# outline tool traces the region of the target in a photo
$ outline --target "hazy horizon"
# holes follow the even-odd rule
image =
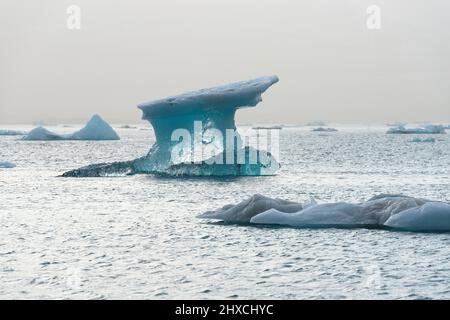
[[[444,0],[420,1],[369,1],[347,0],[343,1],[241,0],[155,0],[148,2],[133,0],[64,1],[48,0],[32,2],[21,0],[4,0],[0,6],[0,124],[44,122],[49,123],[84,123],[95,113],[112,123],[140,123],[141,114],[136,104],[183,92],[276,73],[281,80],[263,95],[263,101],[256,107],[237,111],[237,123],[278,123],[301,124],[318,120],[341,123],[378,124],[389,122],[427,122],[450,123],[450,42],[449,2]],[[68,15],[65,11],[71,4],[81,7],[81,30],[69,30],[66,25]],[[375,4],[381,8],[381,30],[369,30],[366,25],[368,7]]]

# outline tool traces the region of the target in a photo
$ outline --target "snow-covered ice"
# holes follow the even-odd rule
[[[105,121],[98,115],[94,115],[84,127],[78,131],[68,134],[59,134],[52,132],[45,128],[40,126],[30,131],[27,135],[22,138],[24,140],[92,140],[119,140],[120,138],[110,125]]]
[[[250,175],[273,175],[279,168],[279,164],[269,152],[264,154],[268,161],[261,162],[262,152],[251,147],[243,146],[241,138],[237,131],[234,117],[237,109],[256,106],[262,100],[261,95],[271,86],[278,81],[278,76],[268,76],[200,90],[193,91],[138,105],[143,113],[143,119],[148,120],[154,128],[156,142],[151,148],[147,155],[136,160],[106,164],[96,164],[67,172],[63,176],[79,177],[88,176],[105,176],[117,173],[127,174],[142,173],[158,173],[172,175],[205,176],[229,175],[233,176]],[[213,146],[214,151],[206,160],[198,162],[192,162],[189,154],[174,160],[173,153],[174,149],[181,141],[173,141],[173,133],[179,130],[184,130],[192,139],[188,146],[194,150],[199,147],[203,150]],[[245,163],[222,163],[218,162],[211,164],[212,160],[225,158],[225,154],[230,151],[245,154]],[[196,140],[195,135],[199,133],[204,136],[213,131],[221,133],[221,139],[204,139]],[[248,160],[253,151],[258,154],[258,163],[252,163]],[[230,130],[235,137],[231,142],[225,140]]]
[[[446,203],[399,195],[382,194],[360,203],[348,203],[344,202],[317,204],[314,200],[304,204],[277,199],[268,198],[260,195],[256,195],[236,205],[228,205],[220,209],[203,213],[198,217],[210,219],[216,219],[232,223],[243,223],[277,225],[282,225],[298,227],[386,227],[405,230],[418,231],[450,231],[450,204]]]

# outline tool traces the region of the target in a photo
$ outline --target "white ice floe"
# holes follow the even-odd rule
[[[198,217],[210,219],[216,219],[232,223],[243,223],[277,225],[283,225],[303,228],[308,227],[318,228],[323,227],[386,227],[414,231],[450,231],[450,205],[446,203],[399,195],[386,195],[382,194],[361,203],[349,203],[345,202],[318,204],[314,201],[304,204],[277,199],[268,198],[260,195],[256,195],[236,205],[228,205],[220,209],[203,213]]]
[[[80,130],[70,134],[58,134],[50,131],[42,127],[38,127],[30,131],[27,135],[22,138],[24,140],[119,140],[120,138],[110,125],[106,122],[98,115],[94,115],[85,126]]]
[[[3,169],[7,169],[16,167],[17,166],[13,163],[5,161],[0,161],[0,168]]]
[[[412,128],[408,128],[404,126],[400,126],[392,128],[391,128],[385,133],[390,134],[445,134],[445,127],[441,125],[426,125],[422,127]]]

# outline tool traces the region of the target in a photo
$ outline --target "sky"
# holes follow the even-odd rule
[[[236,118],[242,123],[303,123],[316,120],[345,123],[419,122],[424,121],[450,123],[450,1],[446,0],[327,0],[70,0],[1,0],[0,5],[0,124],[25,124],[41,121],[48,123],[83,123],[96,112],[112,123],[136,123],[141,121],[141,113],[135,106],[140,103],[191,90],[274,74],[281,80],[263,95],[263,101],[256,108],[240,110]],[[80,7],[80,29],[69,29],[67,8],[71,5]],[[366,8],[375,4],[380,10],[379,29],[368,28],[367,20],[375,18]]]

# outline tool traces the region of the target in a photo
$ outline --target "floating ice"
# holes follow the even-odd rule
[[[120,138],[110,125],[106,122],[98,115],[94,115],[84,127],[78,131],[70,134],[57,134],[50,131],[42,127],[38,127],[30,131],[27,135],[23,137],[23,140],[119,140]]]
[[[14,130],[0,129],[0,136],[11,136],[22,135],[26,135],[27,133],[28,132],[18,130]]]
[[[153,126],[156,138],[156,142],[151,148],[147,155],[136,160],[106,164],[96,164],[67,172],[63,176],[77,177],[90,176],[106,176],[119,172],[123,174],[148,173],[158,173],[172,175],[204,176],[245,175],[265,175],[274,174],[280,166],[270,153],[264,153],[249,146],[242,146],[242,140],[236,129],[234,118],[237,108],[256,106],[262,100],[261,94],[278,81],[278,77],[270,76],[186,93],[142,104],[138,106],[143,112],[143,118],[149,121]],[[202,161],[192,161],[192,155],[177,148],[183,143],[193,150],[202,150],[210,148],[214,151],[206,157],[202,157]],[[232,155],[240,154],[243,161],[229,161],[228,155],[231,150]],[[256,162],[250,161],[256,153]],[[227,139],[230,132],[232,133],[232,139]],[[209,136],[212,132],[216,135]],[[216,138],[219,133],[221,138]]]
[[[319,128],[314,128],[310,131],[319,132],[337,132],[338,130],[334,128],[328,127],[317,127]]]
[[[417,137],[413,139],[409,142],[420,143],[434,143],[435,141],[435,139],[433,138],[421,138]]]
[[[326,126],[326,124],[322,121],[313,121],[306,123],[305,126]]]
[[[98,115],[94,115],[89,121],[84,128],[70,135],[70,140],[120,140],[120,138],[111,126]]]
[[[0,168],[6,168],[4,169],[13,168],[17,166],[15,164],[10,162],[6,162],[0,161]]]
[[[445,134],[445,127],[441,125],[425,125],[427,126],[416,128],[407,128],[404,126],[400,126],[392,128],[391,128],[385,133],[390,134]]]
[[[43,127],[37,127],[32,130],[25,136],[21,139],[26,140],[68,140],[69,138],[68,136],[60,135],[52,132],[48,130]]]
[[[405,230],[418,231],[450,231],[450,204],[400,195],[386,195],[382,194],[361,203],[347,203],[343,202],[323,204],[318,204],[314,202],[303,204],[277,199],[268,198],[260,195],[256,195],[236,205],[229,205],[214,211],[210,211],[200,215],[201,218],[216,219],[232,223],[241,223],[283,225],[303,228],[308,227],[386,227]]]

